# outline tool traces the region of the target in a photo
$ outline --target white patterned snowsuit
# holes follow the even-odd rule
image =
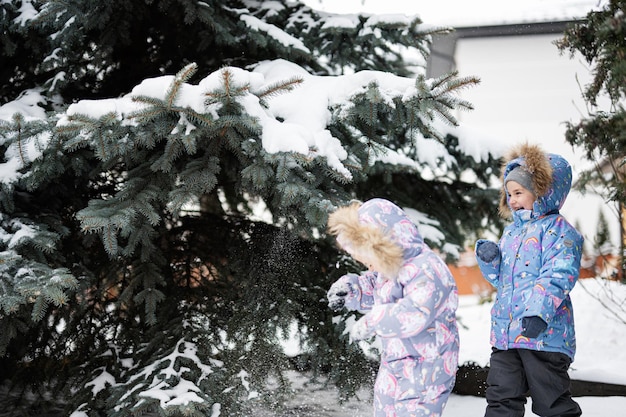
[[[359,222],[381,228],[397,244],[403,248],[403,262],[395,279],[386,279],[378,272],[366,272],[361,275],[349,274],[342,277],[334,284],[350,288],[345,305],[350,310],[370,311],[363,317],[368,327],[382,342],[381,362],[374,389],[374,408],[376,417],[397,417],[440,416],[454,385],[458,362],[459,339],[455,315],[458,304],[458,295],[455,282],[445,262],[425,244],[416,226],[398,206],[384,199],[374,199],[366,202],[358,209]]]

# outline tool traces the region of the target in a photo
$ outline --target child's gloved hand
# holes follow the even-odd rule
[[[493,261],[498,257],[500,253],[498,245],[494,242],[489,240],[481,239],[477,241],[476,246],[475,252],[477,257],[484,262],[489,263]]]
[[[345,305],[345,298],[349,295],[350,291],[350,287],[348,282],[341,278],[332,285],[327,293],[328,305],[331,310],[336,312],[341,310]]]
[[[368,316],[366,315],[360,319],[356,322],[354,324],[350,330],[349,337],[350,343],[357,341],[364,340],[374,335],[374,329],[368,326]]]
[[[521,335],[530,338],[537,338],[542,332],[546,330],[547,324],[544,320],[537,316],[532,316],[528,317],[522,317],[522,330]]]

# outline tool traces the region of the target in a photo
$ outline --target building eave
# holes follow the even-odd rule
[[[585,21],[585,19],[575,19],[570,20],[504,24],[492,25],[486,25],[459,27],[454,27],[454,31],[444,35],[434,35],[431,47],[431,53],[428,59],[427,68],[427,77],[437,77],[448,73],[452,71],[456,68],[455,57],[455,53],[457,41],[461,39],[468,39],[489,38],[513,36],[517,37],[534,35],[563,34],[568,27]]]
[[[562,33],[570,26],[585,21],[581,19],[579,20],[553,21],[549,22],[537,22],[510,24],[488,25],[461,27],[456,27],[455,32],[457,39],[466,38],[491,37],[508,36],[517,36],[547,34]]]

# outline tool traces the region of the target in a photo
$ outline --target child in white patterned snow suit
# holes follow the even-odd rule
[[[437,417],[441,415],[455,382],[458,361],[459,339],[455,314],[458,304],[458,295],[455,282],[445,262],[425,244],[416,226],[398,206],[384,199],[372,199],[362,204],[358,203],[338,209],[329,216],[328,224],[330,233],[337,236],[337,243],[356,260],[370,269],[360,275],[348,274],[337,280],[328,291],[329,307],[336,311],[344,307],[353,310],[370,311],[352,326],[350,340],[361,340],[376,336],[382,341],[381,363],[374,388],[374,417]]]

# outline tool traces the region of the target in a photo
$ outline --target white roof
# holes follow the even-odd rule
[[[425,24],[458,27],[503,25],[510,24],[548,22],[575,20],[585,17],[589,11],[600,9],[609,0],[524,0],[520,1],[500,0],[348,0],[304,0],[310,7],[323,11],[338,13],[361,13],[418,15]]]

